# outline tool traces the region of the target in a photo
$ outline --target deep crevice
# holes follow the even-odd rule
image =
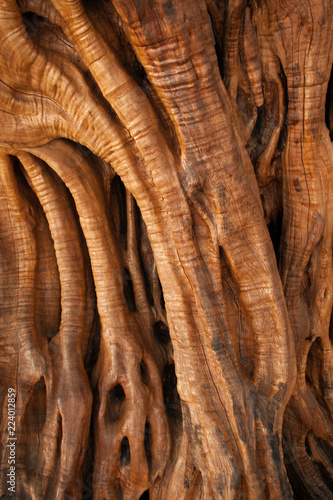
[[[143,219],[140,211],[138,207],[138,251],[145,287],[147,299],[151,307],[154,303],[152,285],[152,277],[153,271],[155,264],[152,250],[150,242],[148,237],[147,228],[143,220]]]
[[[179,395],[177,389],[177,379],[175,371],[175,364],[169,364],[165,366],[162,378],[163,391],[164,399],[165,406],[168,417],[179,419],[181,420],[182,416],[181,404]]]
[[[126,302],[129,310],[133,312],[136,312],[136,307],[134,291],[132,279],[131,275],[128,269],[125,267],[123,270],[123,291]]]
[[[333,140],[333,65],[332,68],[330,78],[328,84],[326,99],[325,108],[325,118],[326,124],[330,132],[330,137],[332,142]]]
[[[101,332],[101,328],[100,319],[97,307],[97,301],[96,296],[94,291],[94,303],[95,301],[94,310],[94,316],[90,333],[87,347],[86,354],[84,360],[84,365],[89,379],[93,368],[97,362],[100,349]]]
[[[312,454],[311,449],[308,438],[308,434],[305,439],[305,448],[307,453],[310,458],[312,458]]]
[[[41,30],[47,26],[50,26],[51,24],[48,19],[31,11],[27,11],[22,14],[22,18],[26,31],[28,35],[31,39],[36,38],[39,34]]]
[[[127,218],[126,195],[126,189],[119,176],[116,174],[111,183],[110,196],[110,218],[115,226],[116,230],[120,237],[121,246],[125,251],[127,248],[127,227],[128,223]]]
[[[153,331],[155,339],[162,345],[164,345],[168,344],[171,340],[168,326],[164,323],[165,322],[159,321],[154,324]]]
[[[163,312],[164,311],[166,310],[165,306],[165,302],[164,298],[163,289],[159,278],[158,277],[158,281],[160,289],[160,304],[162,308]]]
[[[280,258],[280,248],[282,228],[283,214],[283,210],[281,205],[274,215],[274,216],[267,226],[274,249],[275,254],[277,262],[277,266],[279,266]]]
[[[125,411],[125,402],[126,398],[124,390],[122,386],[119,384],[109,391],[107,401],[106,420],[110,422],[114,422],[119,420],[123,415]]]
[[[130,445],[127,436],[125,436],[122,440],[121,444],[120,457],[120,462],[122,467],[128,466],[130,463],[131,456],[130,449]]]
[[[146,385],[148,385],[149,378],[148,371],[146,364],[143,360],[142,360],[140,364],[140,373],[142,382]]]
[[[151,450],[152,442],[152,438],[151,427],[148,419],[146,419],[145,428],[144,442],[145,452],[148,463],[151,461],[152,455]]]

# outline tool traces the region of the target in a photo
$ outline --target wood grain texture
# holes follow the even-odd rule
[[[16,389],[16,498],[33,499],[139,499],[143,494],[155,499],[243,499],[333,498],[333,344],[332,323],[333,285],[333,187],[332,112],[333,6],[330,0],[265,1],[143,0],[0,0],[0,150],[1,360],[1,469],[0,495],[14,496],[8,489],[8,387]]]

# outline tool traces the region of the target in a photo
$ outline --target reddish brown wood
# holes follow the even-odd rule
[[[138,499],[146,490],[153,499],[333,498],[333,471],[332,372],[333,230],[332,77],[333,8],[331,0],[311,0],[307,2],[191,0],[0,0],[0,137],[1,373],[1,495],[32,499]],[[15,394],[15,432],[11,436],[14,402]],[[15,454],[15,469],[9,469]]]

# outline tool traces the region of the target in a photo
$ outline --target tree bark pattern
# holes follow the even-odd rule
[[[8,449],[7,389],[13,387],[16,393],[16,496],[29,499],[56,498],[137,499],[148,489],[151,499],[272,498],[333,498],[332,364],[333,232],[332,76],[333,6],[330,0],[299,2],[262,1],[102,0],[95,2],[75,0],[0,0],[0,104],[1,330],[1,495],[7,495]]]

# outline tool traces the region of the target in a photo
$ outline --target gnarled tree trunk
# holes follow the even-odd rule
[[[330,137],[333,127],[332,69],[333,49],[333,6],[331,0],[284,1],[207,0],[0,0],[0,162],[1,348],[1,474],[0,495],[31,499],[138,499],[146,490],[154,499],[243,499],[333,498],[333,313],[333,151]]]

